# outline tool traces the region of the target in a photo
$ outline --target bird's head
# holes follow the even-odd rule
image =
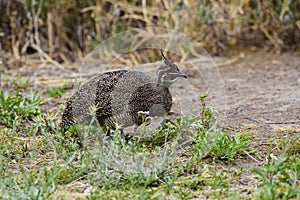
[[[158,83],[167,86],[165,87],[170,87],[172,83],[174,83],[178,77],[180,77],[187,78],[187,77],[184,73],[179,70],[178,66],[171,61],[167,59],[161,50],[162,57],[163,59],[163,63],[159,66],[156,74],[156,78]]]

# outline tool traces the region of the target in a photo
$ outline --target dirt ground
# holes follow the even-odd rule
[[[300,133],[300,56],[293,53],[286,53],[279,55],[260,51],[254,52],[242,53],[236,57],[235,61],[230,64],[220,65],[219,68],[224,84],[227,100],[226,108],[228,116],[224,121],[222,125],[224,129],[228,130],[230,134],[239,134],[247,131],[254,134],[254,141],[252,145],[262,156],[262,160],[257,159],[247,156],[240,159],[233,164],[232,169],[243,169],[244,172],[240,180],[232,184],[239,190],[246,194],[255,191],[255,180],[250,170],[256,166],[261,166],[266,159],[266,155],[270,147],[271,140],[275,138],[283,139],[287,136],[286,131],[279,131],[288,129]],[[62,84],[63,80],[71,77],[75,70],[80,65],[76,64],[63,69],[51,66],[37,64],[35,65],[25,65],[20,68],[14,68],[6,69],[2,77],[2,82],[1,87],[8,90],[13,90],[8,85],[7,79],[14,79],[21,75],[23,77],[27,77],[34,81],[32,83],[33,89],[38,89],[46,103],[43,107],[43,111],[60,111],[67,97],[71,95],[72,91],[69,92],[61,98],[49,98],[46,92],[46,88],[58,86]],[[185,88],[179,86],[180,92],[184,98],[188,99],[193,98],[193,93],[186,92]],[[241,108],[254,119],[250,120],[240,112],[231,118],[230,116],[235,113],[236,109]],[[213,58],[218,61],[224,62],[232,58]],[[198,81],[197,77],[191,77],[190,84],[194,81]],[[187,68],[184,73],[190,74]],[[198,90],[202,90],[201,86]]]
[[[222,119],[220,126],[233,135],[246,133],[253,134],[254,138],[251,147],[255,149],[261,155],[261,159],[250,156],[246,156],[238,160],[230,167],[231,171],[238,169],[243,169],[243,173],[240,179],[232,184],[232,190],[237,190],[246,195],[252,193],[255,189],[257,181],[251,171],[252,168],[261,166],[266,162],[267,154],[274,139],[285,140],[290,135],[286,132],[300,133],[300,56],[290,52],[279,55],[262,51],[255,52],[241,53],[237,56],[230,58],[223,58],[217,57],[212,59],[217,63],[224,85],[227,104],[225,105],[226,117]],[[205,82],[198,79],[202,77],[195,76],[188,82],[204,92],[199,94],[205,94],[208,88],[198,85]],[[182,96],[181,100],[193,98],[193,94],[185,88],[178,87]],[[185,68],[185,73],[190,74],[194,74],[186,70]],[[185,107],[194,107],[191,103]],[[274,157],[276,160],[276,153]]]
[[[270,148],[270,144],[273,139],[285,139],[287,135],[286,130],[290,130],[294,132],[300,132],[300,56],[292,53],[286,53],[279,55],[263,52],[252,52],[254,53],[241,54],[240,59],[231,65],[224,66],[219,68],[224,81],[227,98],[227,106],[229,115],[235,113],[236,108],[241,107],[253,119],[247,119],[247,117],[241,113],[232,118],[228,117],[225,121],[224,127],[232,127],[229,131],[235,134],[240,127],[241,132],[249,131],[255,134],[254,140],[252,146],[261,154],[263,161],[258,160],[256,161],[250,157],[241,159],[237,162],[234,168],[243,168],[245,172],[237,184],[238,188],[247,193],[255,190],[253,183],[256,181],[250,172],[251,168],[262,165],[267,159],[266,154]],[[254,121],[259,120],[261,123]]]

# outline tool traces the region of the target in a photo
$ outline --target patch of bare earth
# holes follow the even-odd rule
[[[227,102],[225,108],[227,117],[222,120],[221,127],[232,135],[247,134],[253,136],[253,141],[251,147],[257,151],[261,158],[247,152],[246,151],[244,156],[239,158],[231,165],[225,169],[220,165],[221,173],[226,174],[242,168],[243,172],[239,179],[233,179],[231,189],[237,191],[243,195],[248,195],[254,193],[257,182],[251,169],[255,167],[259,167],[266,163],[267,155],[271,148],[271,144],[275,139],[278,141],[285,141],[287,137],[296,137],[296,133],[300,133],[300,56],[290,53],[285,53],[280,55],[259,51],[255,52],[242,53],[238,56],[230,58],[223,58],[217,57],[213,58],[217,65],[223,80]],[[208,88],[202,85],[205,84],[197,72],[192,71],[187,68],[185,72],[189,77],[189,83],[202,94],[206,93]],[[181,99],[195,98],[187,87],[176,87],[185,96]],[[186,107],[192,107],[195,101],[191,101]],[[293,132],[291,135],[287,132]],[[276,152],[274,156],[276,160]]]
[[[227,112],[229,117],[232,114],[236,113],[236,109],[242,107],[246,114],[238,113],[232,118],[227,118],[224,123],[224,127],[228,129],[231,134],[236,134],[250,132],[254,134],[254,140],[251,146],[260,153],[263,160],[256,159],[246,156],[235,162],[233,168],[242,168],[244,171],[240,180],[236,181],[235,186],[245,193],[252,193],[255,189],[255,180],[253,174],[250,172],[251,168],[259,166],[266,162],[267,154],[270,149],[270,145],[273,139],[284,140],[292,135],[283,130],[291,130],[295,133],[300,133],[300,56],[289,53],[285,53],[281,55],[272,54],[264,52],[255,52],[253,53],[241,54],[241,58],[232,65],[221,66],[219,69],[222,75],[225,87],[227,98]]]

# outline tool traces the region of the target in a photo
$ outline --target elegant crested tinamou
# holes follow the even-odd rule
[[[90,112],[92,106],[96,106],[96,111],[95,115],[101,127],[105,129],[115,129],[116,122],[123,128],[134,125],[140,126],[143,122],[142,116],[138,113],[147,113],[148,117],[163,116],[171,110],[172,102],[172,97],[169,88],[174,81],[179,77],[188,78],[185,74],[180,71],[176,64],[175,64],[164,56],[162,50],[161,53],[163,62],[159,66],[157,70],[155,79],[152,78],[144,73],[137,71],[125,70],[121,70],[109,72],[96,76],[80,87],[78,91],[74,93],[68,101],[62,116],[61,129],[65,131],[74,124],[85,123],[92,118]]]

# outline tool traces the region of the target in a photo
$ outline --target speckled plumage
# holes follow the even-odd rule
[[[62,116],[61,126],[64,131],[74,124],[83,123],[89,123],[91,119],[90,110],[92,106],[96,106],[96,117],[100,125],[100,126],[115,129],[115,124],[117,123],[125,127],[142,124],[142,119],[138,113],[139,111],[148,112],[150,116],[160,116],[164,115],[170,111],[172,104],[172,97],[168,87],[175,81],[177,77],[186,77],[178,68],[175,64],[170,61],[162,54],[164,63],[159,66],[156,77],[156,79],[154,79],[144,73],[137,71],[122,70],[104,73],[93,78],[85,84],[76,92],[72,96],[68,101],[64,112]]]

